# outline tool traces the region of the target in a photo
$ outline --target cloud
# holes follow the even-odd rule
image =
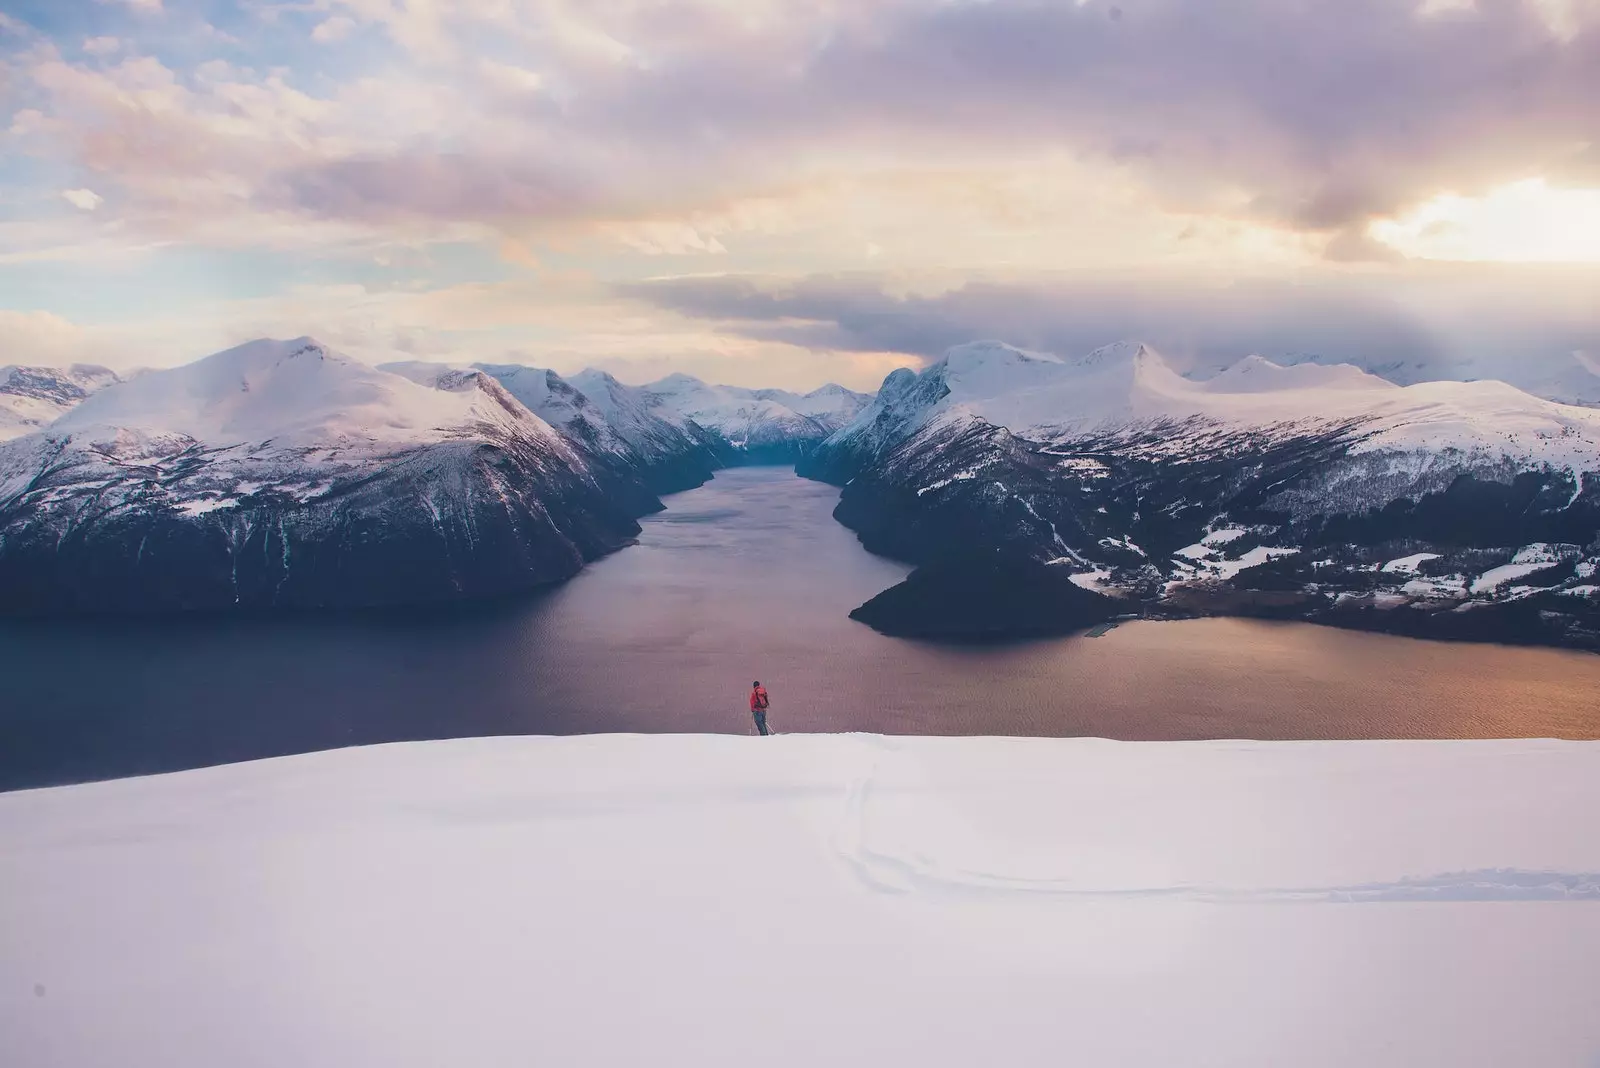
[[[719,329],[754,339],[842,351],[895,352],[932,359],[952,345],[980,338],[998,338],[1023,347],[1072,355],[1124,338],[1151,343],[1185,369],[1206,374],[1251,353],[1292,360],[1311,356],[1323,362],[1351,362],[1403,382],[1435,378],[1501,377],[1530,387],[1577,351],[1600,351],[1600,311],[1586,295],[1600,290],[1600,269],[1518,271],[1450,268],[1399,273],[1388,269],[1349,274],[1321,272],[1312,276],[1222,278],[1151,273],[1113,275],[1078,273],[1021,279],[971,280],[918,292],[904,280],[877,274],[829,275],[797,280],[724,276],[671,278],[620,285],[619,294],[716,324]]]
[[[109,174],[128,175],[130,208],[149,202],[169,222],[182,202],[193,216],[212,210],[361,224],[603,226],[624,222],[675,223],[783,185],[869,175],[884,168],[1026,173],[1050,155],[1072,158],[1148,190],[1167,210],[1240,218],[1331,237],[1450,188],[1473,190],[1537,172],[1557,182],[1592,165],[1600,90],[1600,20],[1593,5],[1563,5],[1559,34],[1545,10],[1525,0],[1480,0],[1471,9],[1426,15],[1401,0],[1148,0],[1116,9],[1101,0],[1054,4],[1023,0],[857,0],[795,5],[757,0],[671,0],[658,4],[572,4],[549,0],[468,0],[452,5],[335,0],[313,34],[328,39],[361,22],[382,28],[404,56],[313,93],[288,72],[244,72],[204,85],[145,58],[96,75],[47,56],[29,68],[62,154]]]
[[[545,78],[537,72],[517,65],[498,62],[488,58],[481,58],[478,63],[479,72],[499,90],[513,94],[537,92],[545,87]]]
[[[103,201],[102,197],[91,190],[84,188],[63,190],[61,195],[67,202],[83,211],[91,212],[97,209]]]
[[[58,315],[46,312],[0,309],[0,352],[6,353],[6,362],[28,365],[62,366],[81,362],[98,363],[114,350],[105,338]]]
[[[163,12],[163,0],[96,0],[101,4],[114,4],[124,6],[139,12],[149,14],[158,14]]]
[[[344,16],[331,16],[318,24],[313,30],[311,36],[313,40],[319,43],[330,43],[338,41],[346,37],[355,27],[354,19]]]

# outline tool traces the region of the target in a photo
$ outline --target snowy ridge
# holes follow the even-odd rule
[[[1256,355],[1247,357],[1210,379],[1197,382],[1180,376],[1148,345],[1118,344],[1074,361],[1028,352],[992,341],[956,347],[917,377],[919,385],[937,380],[943,391],[922,388],[923,406],[900,416],[902,437],[936,420],[969,416],[1024,436],[1058,441],[1130,426],[1199,422],[1287,436],[1302,427],[1314,432],[1338,425],[1359,424],[1364,432],[1356,451],[1456,451],[1566,469],[1600,469],[1600,412],[1543,400],[1498,382],[1430,382],[1400,387],[1347,365],[1281,367]],[[881,398],[827,444],[832,449],[873,428],[890,400]]]
[[[1216,393],[1253,393],[1295,389],[1396,389],[1396,384],[1350,364],[1325,365],[1309,363],[1280,365],[1258,355],[1250,355],[1229,366],[1205,381],[1206,391]]]
[[[578,389],[553,371],[521,365],[474,364],[468,367],[419,361],[378,364],[378,370],[392,373],[433,388],[452,381],[463,381],[480,374],[495,382],[524,407],[570,439],[575,439],[594,451],[620,456],[629,453],[627,445],[603,412]]]
[[[589,368],[571,377],[571,383],[591,400],[616,433],[647,458],[693,453],[707,456],[713,467],[724,463],[728,443],[718,435],[680,412],[659,404],[656,397],[645,387],[624,384],[607,372]]]
[[[868,397],[831,384],[803,396],[779,390],[756,390],[739,387],[710,385],[686,374],[674,374],[643,387],[654,410],[674,413],[716,433],[736,449],[755,455],[787,456],[792,459],[808,451],[840,427],[849,423],[870,402]]]
[[[150,371],[88,398],[49,427],[52,436],[119,438],[128,436],[286,450],[323,447],[381,448],[439,442],[478,422],[510,427],[559,447],[560,439],[547,424],[528,411],[506,406],[504,392],[490,387],[486,381],[458,382],[447,388],[421,384],[333,352],[311,338],[283,341],[263,340],[247,343],[177,368]]]
[[[97,365],[75,364],[66,368],[11,366],[0,367],[0,441],[32,432],[52,422],[91,394],[120,380],[114,371]]]

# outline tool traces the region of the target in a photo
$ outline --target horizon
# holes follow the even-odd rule
[[[770,0],[680,0],[662,5],[572,5],[554,0],[227,2],[220,0],[15,0],[1,17],[0,352],[18,365],[172,366],[256,337],[306,333],[365,362],[524,363],[568,374],[591,365],[634,383],[676,373],[740,387],[873,389],[896,366],[922,366],[952,345],[985,337],[1063,356],[1138,337],[1193,374],[1256,353],[1274,361],[1296,353],[1424,378],[1506,377],[1524,389],[1565,376],[1593,377],[1600,346],[1600,141],[1588,102],[1600,97],[1600,6],[1586,0],[1327,0],[1285,8],[1268,0],[1236,0],[1223,10],[1191,0],[942,3],[888,0],[793,7]]]
[[[865,388],[849,387],[831,379],[813,386],[781,387],[737,384],[704,379],[682,370],[675,370],[653,379],[635,382],[599,366],[587,365],[576,370],[562,371],[528,362],[479,360],[469,362],[444,359],[388,358],[378,353],[376,361],[340,351],[309,334],[292,337],[264,337],[248,339],[233,346],[179,363],[161,366],[142,366],[120,370],[96,363],[48,364],[0,363],[0,370],[59,369],[85,371],[109,371],[123,381],[154,372],[177,370],[254,345],[306,343],[319,346],[329,353],[402,378],[409,377],[393,369],[410,365],[461,371],[479,371],[490,374],[511,369],[556,373],[571,386],[581,376],[601,373],[630,388],[647,389],[679,377],[713,389],[732,389],[756,392],[780,392],[807,396],[832,388],[870,397],[875,396],[883,383]],[[1132,349],[1150,353],[1168,367],[1172,362],[1155,346],[1129,338],[1115,341],[1083,353],[1071,354],[1026,349],[995,338],[980,338],[958,344],[936,357],[925,357],[921,364],[902,368],[919,374],[939,364],[956,349],[1000,347],[1033,359],[1066,362],[1073,356],[1091,357],[1105,350]],[[1294,365],[1252,352],[1243,355],[1205,376],[1191,376],[1203,382],[1250,363],[1263,362],[1282,370]],[[1371,374],[1351,363],[1329,363],[1312,360],[1322,367],[1349,367]],[[389,354],[404,357],[403,353]]]

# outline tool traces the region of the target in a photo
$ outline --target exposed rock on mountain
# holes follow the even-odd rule
[[[0,441],[33,432],[52,422],[91,394],[120,380],[110,369],[95,365],[75,364],[66,368],[19,366],[0,367]]]
[[[1261,614],[1443,637],[1475,637],[1600,647],[1599,543],[1600,412],[1543,401],[1498,382],[1429,382],[1402,388],[1350,367],[1280,367],[1254,357],[1200,383],[1180,377],[1149,347],[1119,344],[1073,360],[979,342],[956,348],[926,371],[890,374],[875,402],[802,462],[801,471],[845,485],[837,514],[871,549],[918,562],[995,549],[1053,567],[1147,615]],[[1426,557],[1411,570],[1390,565]]]
[[[492,596],[559,580],[638,533],[634,514],[655,499],[595,464],[485,372],[442,375],[430,387],[342,357],[310,339],[254,342],[172,370],[153,371],[93,394],[42,431],[0,445],[0,608],[8,612],[136,611],[370,605]]]

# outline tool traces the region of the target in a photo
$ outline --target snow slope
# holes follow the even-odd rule
[[[501,738],[386,746],[0,796],[0,1021],[8,1063],[31,1068],[120,1063],[182,1068],[693,1065],[699,1068],[1010,1064],[1302,1066],[1589,1065],[1600,1051],[1592,978],[1600,947],[1600,846],[1588,816],[1600,807],[1600,746],[1557,742],[1120,744],[1093,740],[891,739],[862,736]]]
[[[1206,390],[1219,393],[1250,393],[1294,389],[1396,389],[1396,384],[1349,364],[1323,365],[1307,363],[1303,364],[1280,365],[1258,355],[1250,355],[1225,368],[1206,381]]]
[[[544,422],[504,407],[502,394],[478,382],[423,385],[335,353],[313,339],[304,337],[287,341],[260,339],[175,368],[148,372],[90,398],[51,425],[52,434],[83,437],[129,435],[162,438],[180,437],[216,445],[269,445],[282,449],[338,445],[380,447],[442,441],[471,423],[518,424],[520,428],[554,443],[560,440]]]
[[[641,481],[659,494],[675,492],[703,484],[724,461],[721,441],[691,421],[652,409],[648,396],[604,373],[590,370],[569,380],[554,371],[521,365],[476,363],[471,368],[490,375],[525,406],[552,425],[589,456]],[[446,364],[396,363],[379,366],[427,383],[445,372]]]
[[[1349,352],[1337,360],[1314,352],[1294,351],[1273,352],[1268,359],[1278,366],[1324,368],[1351,367],[1402,386],[1433,381],[1502,381],[1534,396],[1564,404],[1590,406],[1600,405],[1600,359],[1594,351],[1570,350],[1562,353],[1557,345],[1546,351],[1469,356],[1456,345],[1445,344],[1433,356],[1398,358],[1381,346],[1366,352]],[[1227,369],[1230,361],[1206,358],[1184,369],[1188,376],[1206,380]]]
[[[568,437],[601,454],[624,457],[629,453],[627,444],[609,422],[604,413],[578,389],[554,371],[522,365],[506,365],[479,363],[466,367],[420,361],[404,361],[377,365],[379,370],[393,373],[430,387],[450,377],[482,372],[495,380],[522,405]]]
[[[94,392],[120,380],[114,371],[97,365],[75,364],[65,368],[22,366],[0,366],[0,441],[32,432],[50,423]]]

